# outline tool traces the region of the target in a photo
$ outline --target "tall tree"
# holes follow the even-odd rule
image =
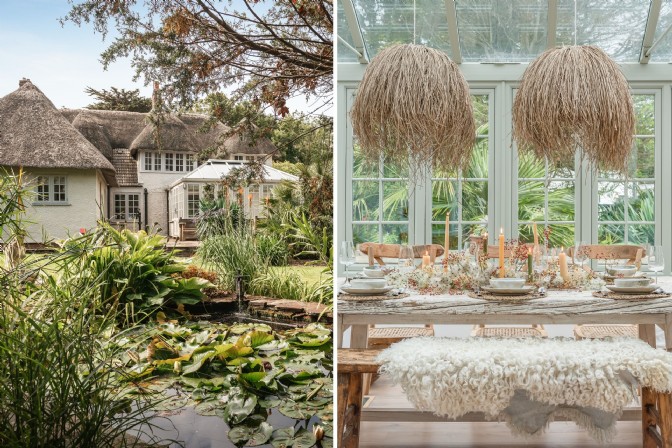
[[[84,92],[98,101],[87,106],[88,109],[123,111],[140,112],[149,112],[152,107],[152,102],[150,98],[142,97],[138,89],[131,90],[119,89],[112,87],[109,91],[105,89],[99,90],[88,87]]]
[[[234,89],[234,100],[245,98],[255,103],[272,106],[276,113],[284,116],[288,113],[287,100],[296,95],[317,96],[323,105],[331,102],[333,61],[332,24],[333,4],[328,0],[241,0],[234,2],[216,2],[212,0],[71,0],[72,8],[63,20],[78,24],[93,23],[95,30],[105,35],[112,24],[119,35],[102,55],[104,66],[108,65],[120,57],[130,56],[138,76],[161,81],[165,99],[186,107],[202,94],[225,89]]]

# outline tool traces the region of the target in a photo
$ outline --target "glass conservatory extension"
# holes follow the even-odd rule
[[[576,240],[594,244],[625,244],[664,245],[666,259],[672,259],[672,54],[672,0],[338,0],[337,91],[337,164],[338,170],[337,241],[425,244],[443,244],[446,213],[450,213],[451,250],[461,249],[470,234],[486,232],[492,236],[504,228],[506,237],[527,242],[532,239],[532,223],[550,227],[553,246],[573,246]],[[476,145],[469,168],[462,172],[433,172],[411,189],[403,172],[381,160],[376,167],[361,160],[349,120],[349,112],[368,61],[383,48],[394,43],[418,43],[445,51],[460,67],[471,88],[477,131]],[[518,153],[511,139],[511,109],[516,89],[527,64],[546,49],[569,44],[598,45],[620,65],[632,89],[637,125],[628,176],[602,171],[576,161],[559,166]]]

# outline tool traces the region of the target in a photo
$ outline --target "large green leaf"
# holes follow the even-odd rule
[[[239,393],[230,398],[225,408],[225,418],[228,423],[235,424],[242,422],[246,418],[253,412],[257,405],[257,398],[253,395],[246,395]]]
[[[316,441],[315,437],[312,432],[309,432],[304,429],[300,429],[295,433],[294,427],[290,427],[288,428],[283,428],[275,431],[272,436],[271,443],[274,448],[287,448],[291,447],[296,448],[309,448],[315,445]]]
[[[257,428],[243,425],[232,427],[228,433],[229,438],[234,444],[239,445],[243,443],[247,446],[253,447],[265,444],[270,438],[274,428],[266,422],[262,422]]]

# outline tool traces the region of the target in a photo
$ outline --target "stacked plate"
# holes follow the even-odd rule
[[[646,277],[626,277],[624,278],[616,278],[613,285],[606,285],[606,288],[613,292],[621,294],[647,294],[652,293],[660,288],[658,284],[652,284],[653,279]]]
[[[395,288],[386,285],[386,278],[364,278],[362,279],[352,279],[349,286],[342,286],[341,289],[345,293],[353,295],[383,295]]]
[[[499,278],[490,280],[490,286],[485,286],[480,288],[490,294],[497,295],[506,295],[510,296],[517,295],[525,295],[530,294],[537,290],[535,286],[525,286],[525,279],[519,278]]]

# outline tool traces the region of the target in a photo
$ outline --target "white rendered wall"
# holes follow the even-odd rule
[[[152,230],[156,222],[161,229],[161,235],[167,235],[169,226],[167,208],[167,191],[172,183],[183,177],[188,172],[172,172],[144,171],[144,151],[139,151],[137,155],[138,181],[142,186],[148,190],[147,206],[148,210],[148,218],[147,223]],[[144,215],[144,207],[142,211]],[[143,226],[145,219],[143,218]]]
[[[31,222],[28,226],[28,242],[43,242],[43,232],[46,233],[46,239],[61,239],[79,232],[80,228],[92,229],[96,227],[100,212],[98,204],[101,188],[98,182],[98,170],[52,169],[25,169],[28,180],[34,184],[37,175],[60,175],[68,177],[66,191],[67,202],[62,205],[35,205],[31,200],[26,209],[26,221]]]

